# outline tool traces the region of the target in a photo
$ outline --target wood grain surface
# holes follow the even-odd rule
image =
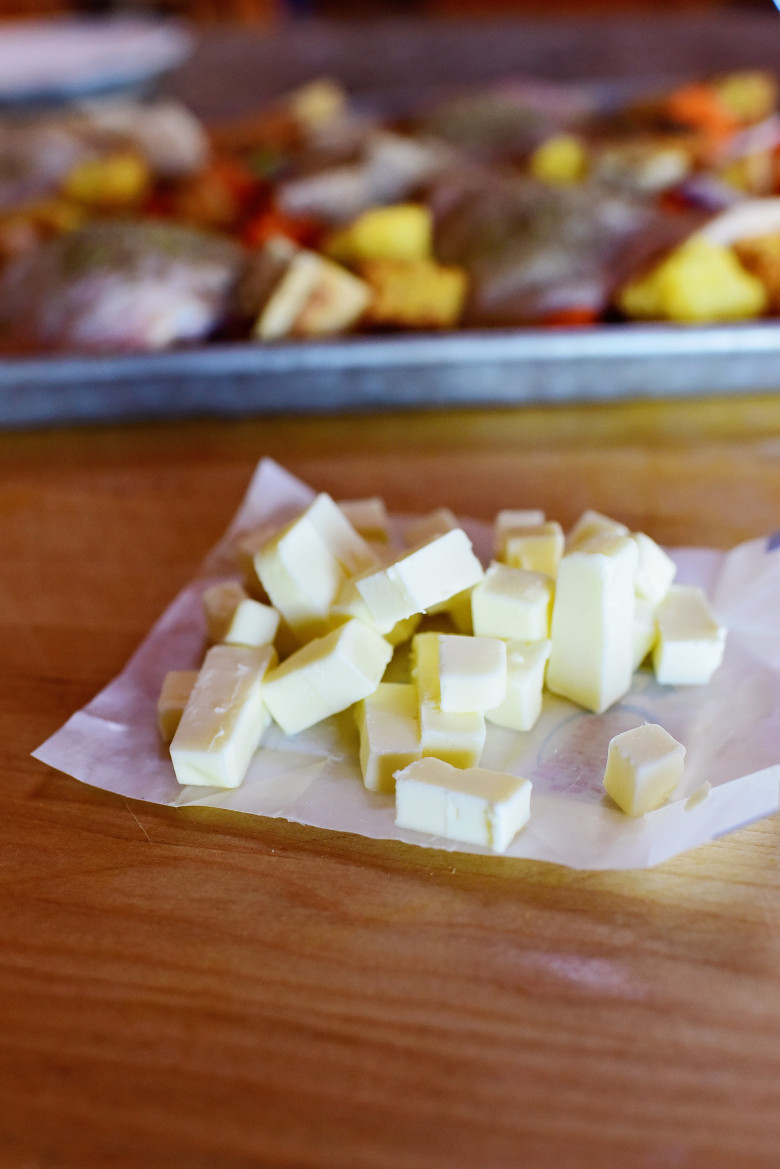
[[[116,673],[225,527],[260,456],[269,455],[336,498],[381,493],[396,510],[444,506],[488,520],[499,506],[538,504],[567,524],[588,504],[609,512],[669,543],[730,544],[780,528],[780,397],[536,410],[145,426],[0,435],[0,1004],[0,1163],[4,1169],[255,1169],[517,1169],[775,1169],[780,1149],[780,878],[776,816],[650,871],[582,874],[543,864],[429,851],[208,809],[176,810],[138,803],[78,784],[30,758],[30,752]]]

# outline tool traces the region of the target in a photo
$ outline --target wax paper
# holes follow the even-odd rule
[[[534,730],[523,734],[490,726],[481,765],[525,776],[533,781],[532,818],[503,855],[553,862],[585,870],[648,867],[777,810],[780,802],[780,535],[742,544],[728,553],[702,548],[669,549],[678,566],[677,581],[703,585],[728,632],[724,662],[706,687],[659,686],[649,670],[637,671],[630,694],[602,715],[591,714],[561,698],[546,694],[543,712]],[[357,731],[348,711],[290,738],[273,726],[265,736],[242,786],[234,790],[180,787],[156,728],[156,701],[167,670],[197,668],[207,646],[200,594],[211,582],[238,575],[232,549],[237,535],[261,524],[291,518],[313,498],[314,491],[268,459],[258,467],[236,517],[194,581],[178,595],[124,669],[106,688],[33,753],[38,759],[86,783],[141,800],[180,806],[208,805],[340,831],[441,849],[476,852],[487,850],[396,828],[392,797],[367,792],[362,785],[357,755]],[[671,802],[639,819],[628,818],[604,795],[602,781],[610,737],[647,721],[659,723],[687,748],[684,780]],[[461,520],[484,563],[490,558],[492,531],[487,525]],[[393,517],[399,534],[404,518]]]

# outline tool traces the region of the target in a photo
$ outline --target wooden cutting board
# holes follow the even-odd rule
[[[780,528],[780,397],[744,399],[487,412],[177,424],[0,435],[0,1003],[0,1160],[4,1168],[245,1169],[272,1166],[319,1169],[537,1169],[775,1169],[780,1145],[780,876],[777,816],[647,872],[579,873],[537,863],[427,851],[208,809],[178,810],[142,804],[80,785],[31,759],[29,753],[115,674],[227,525],[258,458],[268,455],[337,499],[380,493],[396,511],[446,506],[487,521],[499,506],[539,505],[566,524],[592,505],[667,543],[724,547]]]

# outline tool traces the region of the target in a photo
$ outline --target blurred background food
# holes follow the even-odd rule
[[[304,5],[234,0],[217,8],[205,2],[92,3],[58,12],[92,18],[88,25],[0,22],[0,53],[18,66],[22,33],[34,27],[56,39],[21,46],[53,62],[32,87],[14,94],[10,64],[0,114],[0,342],[6,351],[155,349],[210,339],[260,342],[361,332],[506,327],[576,327],[633,320],[667,320],[683,324],[756,319],[776,314],[780,300],[780,124],[776,72],[756,66],[661,77],[624,77],[588,76],[587,21],[580,23],[584,67],[567,58],[560,81],[520,66],[482,79],[426,67],[432,56],[397,66],[392,89],[382,82],[382,62],[370,57],[361,66],[378,84],[368,91],[316,66],[328,57],[330,17],[345,23],[384,18],[376,28],[404,27],[410,47],[408,17],[429,16],[428,44],[448,41],[448,16],[469,15],[461,4]],[[306,77],[266,76],[258,87],[219,62],[218,28],[302,29],[297,62]],[[554,37],[557,16],[611,9],[604,4],[547,4],[544,25]],[[166,93],[166,73],[193,48],[182,94]],[[627,23],[671,7],[658,3],[621,6]],[[82,27],[93,40],[80,76],[82,44],[55,40]],[[497,4],[506,19],[537,11],[533,4]],[[211,50],[211,81],[198,71],[198,46]],[[224,108],[209,106],[209,85],[217,85]],[[47,16],[51,9],[29,4],[26,16]],[[361,58],[357,39],[350,60]]]

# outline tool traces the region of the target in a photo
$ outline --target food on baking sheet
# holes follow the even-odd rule
[[[240,249],[226,237],[195,228],[170,223],[103,220],[60,235],[11,261],[0,276],[0,325],[18,344],[30,348],[70,348],[108,351],[159,350],[180,342],[200,340],[212,334],[227,315],[231,293],[240,272]]]
[[[636,319],[665,319],[685,323],[725,321],[755,318],[763,314],[768,305],[768,296],[763,282],[747,270],[733,249],[694,237],[687,241],[665,258],[647,274],[626,285],[619,293],[617,303],[627,316]]]
[[[152,349],[212,340],[242,340],[253,344],[367,332],[507,326],[582,326],[606,321],[664,319],[682,323],[754,318],[774,314],[780,301],[776,237],[780,230],[780,129],[775,78],[765,72],[749,70],[679,85],[605,110],[585,87],[512,80],[383,117],[352,102],[337,81],[319,79],[232,123],[207,128],[174,101],[91,101],[53,113],[5,114],[0,120],[0,273],[6,305],[21,284],[24,311],[6,310],[0,323],[0,344],[13,351]],[[206,283],[187,244],[160,258],[161,235],[185,232],[204,250],[205,267],[223,271]],[[156,305],[149,270],[156,263],[162,271]],[[723,217],[737,229],[720,239]],[[72,270],[89,267],[89,280]]]
[[[685,747],[674,739],[664,728],[656,724],[646,723],[611,738],[609,743],[604,782],[605,791],[625,813],[633,817],[638,817],[661,806],[678,785],[682,777],[684,767]]]
[[[228,787],[240,784],[267,726],[292,737],[339,713],[353,712],[359,746],[356,754],[366,790],[392,799],[399,777],[414,778],[398,805],[398,824],[429,833],[426,809],[448,807],[445,836],[502,850],[528,817],[521,807],[531,790],[515,777],[490,778],[481,766],[489,725],[522,735],[534,728],[548,695],[561,695],[588,711],[601,713],[628,696],[635,671],[643,664],[663,686],[707,684],[723,658],[725,635],[701,588],[674,584],[675,563],[651,537],[588,508],[564,537],[565,552],[551,559],[551,575],[509,565],[512,532],[546,530],[553,524],[537,509],[502,509],[494,522],[496,558],[484,570],[456,517],[445,507],[406,523],[399,534],[378,497],[339,504],[322,492],[292,520],[243,533],[234,541],[236,576],[205,585],[202,615],[209,649],[198,675],[168,673],[158,707],[160,734],[171,750],[178,782]],[[684,750],[661,728],[641,727],[613,741],[605,778],[606,790],[629,816],[641,815],[660,805],[678,781]]]

